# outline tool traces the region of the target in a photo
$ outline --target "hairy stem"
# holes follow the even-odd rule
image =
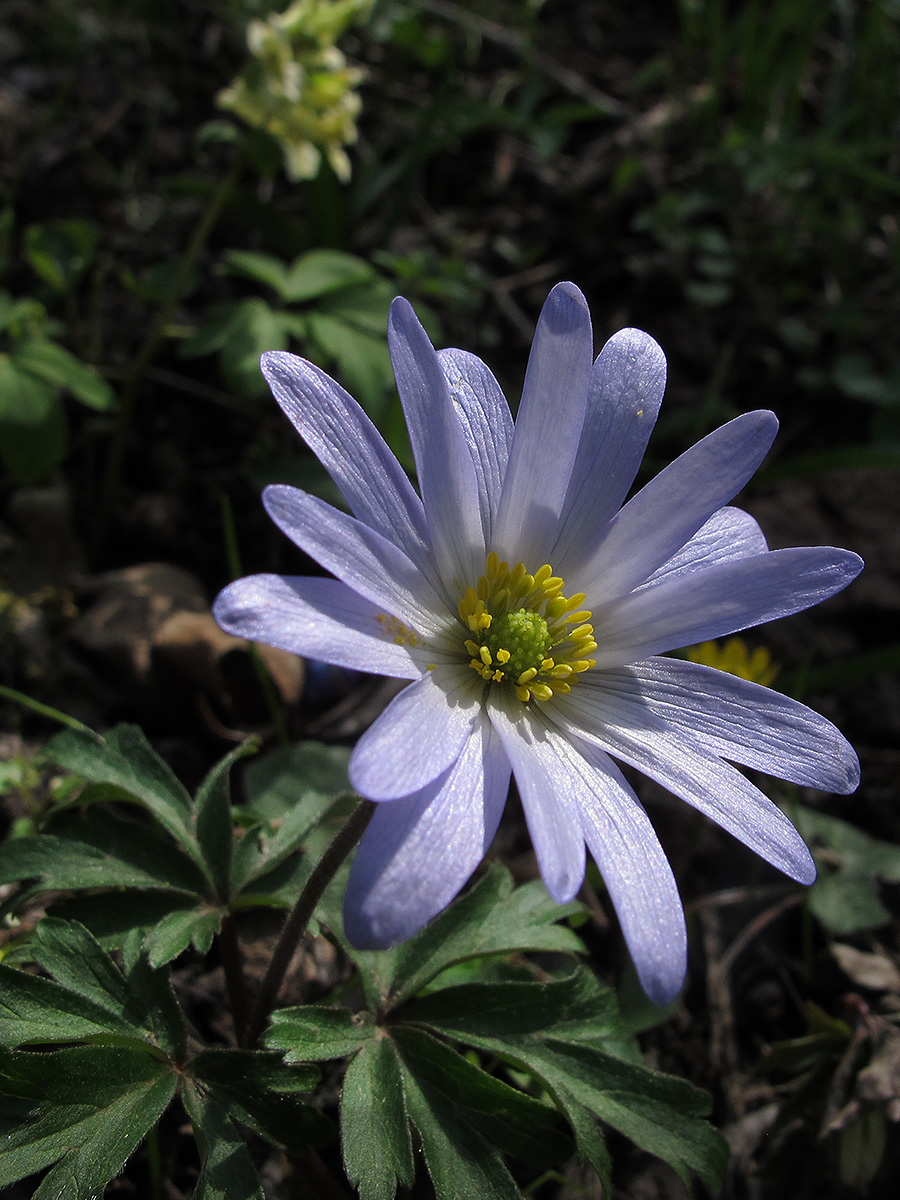
[[[252,1012],[246,1034],[245,1045],[252,1046],[260,1035],[276,1002],[292,957],[307,928],[309,920],[327,886],[362,834],[376,807],[371,801],[361,800],[343,827],[325,851],[309,878],[286,921],[270,961]]]

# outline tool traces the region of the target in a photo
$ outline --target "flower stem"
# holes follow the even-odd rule
[[[246,1032],[245,1045],[253,1046],[265,1026],[285,978],[291,960],[319,900],[339,868],[363,833],[374,811],[375,805],[368,800],[361,800],[343,827],[330,844],[310,876],[284,926],[272,956],[255,1003]]]

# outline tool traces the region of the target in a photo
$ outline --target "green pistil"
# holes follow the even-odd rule
[[[495,618],[490,627],[482,636],[482,644],[490,650],[493,659],[505,676],[515,681],[526,670],[539,668],[546,657],[552,643],[546,620],[536,612],[526,609],[519,609]],[[503,649],[509,653],[509,661],[503,662],[504,656],[497,654]]]

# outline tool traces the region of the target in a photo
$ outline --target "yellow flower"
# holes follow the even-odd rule
[[[363,77],[363,71],[349,66],[334,42],[350,22],[365,17],[374,0],[297,0],[283,13],[270,14],[265,20],[250,21],[246,39],[252,58],[239,77],[216,97],[220,107],[231,110],[253,127],[264,129],[281,144],[287,173],[292,180],[316,177],[324,154],[338,177],[345,182],[350,177],[350,161],[343,147],[357,140],[355,120],[362,105],[355,89]]]
[[[743,679],[768,687],[780,671],[780,664],[773,662],[770,651],[765,647],[758,647],[751,652],[743,638],[731,637],[721,644],[715,641],[704,642],[688,649],[687,654],[689,661],[718,669]]]

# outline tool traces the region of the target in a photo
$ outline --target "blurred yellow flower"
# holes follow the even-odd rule
[[[708,641],[687,649],[687,657],[689,661],[721,670],[743,679],[768,687],[780,671],[780,665],[772,660],[771,654],[766,647],[758,647],[751,652],[743,639],[739,637],[730,637],[723,643]]]
[[[240,76],[216,97],[219,106],[234,112],[250,125],[267,131],[281,144],[288,176],[293,180],[316,177],[324,155],[341,181],[349,179],[351,167],[344,146],[357,140],[356,119],[362,104],[355,89],[364,76],[361,69],[350,67],[335,41],[351,22],[366,17],[374,0],[297,0],[285,12],[271,14],[264,20],[251,20],[247,30],[247,43],[252,57]]]

